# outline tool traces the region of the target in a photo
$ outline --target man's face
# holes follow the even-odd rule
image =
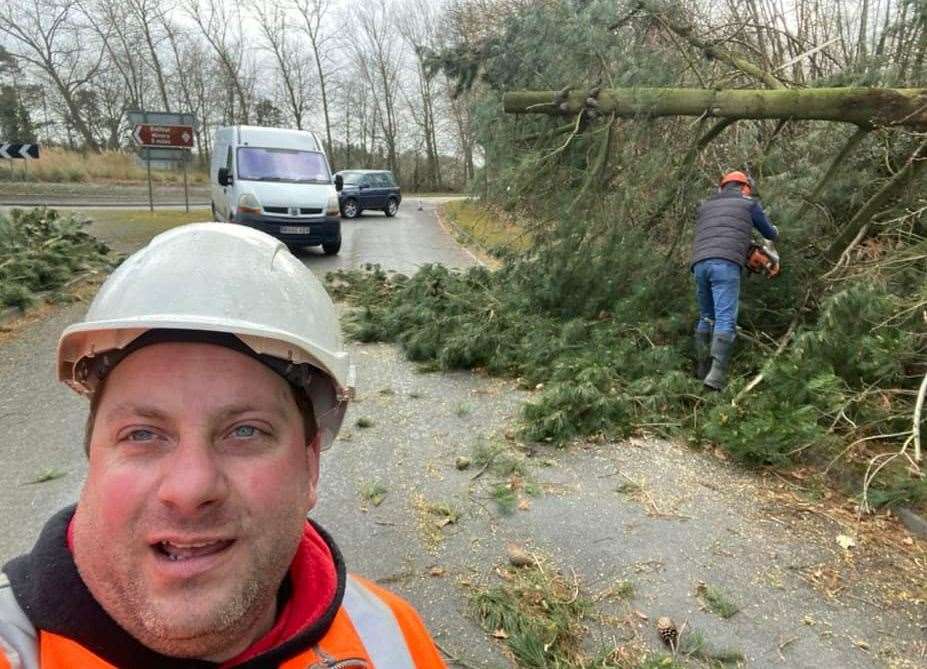
[[[318,474],[318,448],[306,444],[302,419],[287,382],[260,363],[228,348],[198,343],[160,343],[143,348],[126,357],[108,376],[98,408],[90,441],[88,474],[74,520],[74,555],[80,574],[97,600],[122,627],[150,648],[168,655],[223,660],[236,655],[273,625],[277,591],[302,536],[306,513],[315,505]]]

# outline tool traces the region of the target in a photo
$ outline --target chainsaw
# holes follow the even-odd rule
[[[772,242],[768,240],[763,240],[760,244],[753,243],[748,249],[746,266],[752,273],[765,273],[769,279],[775,278],[781,272],[780,261],[780,257]]]

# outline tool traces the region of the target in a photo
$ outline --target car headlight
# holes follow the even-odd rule
[[[256,197],[253,193],[245,193],[240,196],[238,203],[238,211],[241,212],[253,214],[261,214],[261,206]]]
[[[340,216],[340,211],[339,198],[337,193],[333,193],[335,194],[330,195],[327,202],[325,210],[325,216]]]

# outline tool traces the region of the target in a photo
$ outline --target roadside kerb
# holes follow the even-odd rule
[[[444,214],[443,205],[439,204],[435,206],[436,218],[440,226],[453,238],[461,242],[460,247],[464,251],[480,265],[492,269],[497,269],[500,265],[499,261],[495,259],[487,252],[473,235],[449,221]],[[474,249],[479,253],[474,253]]]

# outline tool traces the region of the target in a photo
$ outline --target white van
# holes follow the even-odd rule
[[[340,250],[341,242],[339,199],[324,149],[317,136],[310,131],[249,126],[219,127],[215,134],[210,175],[212,211],[215,220],[243,224],[272,235],[292,247],[321,245],[326,255],[336,254]]]

